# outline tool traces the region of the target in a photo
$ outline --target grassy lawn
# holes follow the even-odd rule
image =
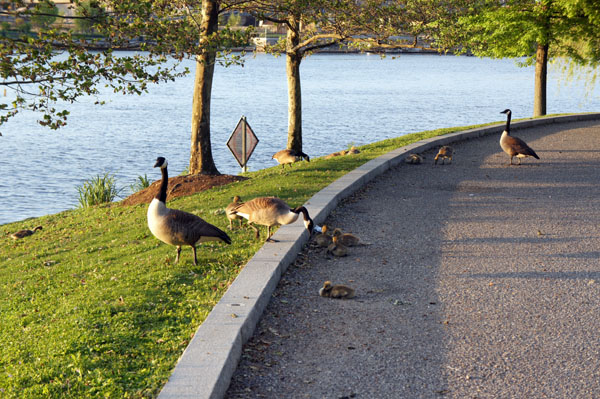
[[[203,244],[198,246],[198,266],[193,266],[191,248],[183,247],[180,264],[174,264],[175,248],[153,238],[146,225],[146,206],[125,207],[116,202],[108,205],[72,210],[35,219],[0,226],[0,398],[79,398],[83,397],[138,398],[155,397],[166,382],[173,367],[195,331],[246,263],[262,244],[254,239],[252,229],[236,230],[230,234],[234,244]],[[457,128],[418,133],[363,146],[360,154],[298,163],[293,166],[293,172],[280,173],[280,166],[247,174],[251,179],[171,201],[168,206],[194,213],[225,230],[229,224],[222,210],[235,194],[245,199],[269,195],[279,196],[293,206],[301,205],[315,193],[339,177],[369,160],[398,147],[426,138],[464,129]],[[6,234],[24,228],[31,228],[42,224],[43,230],[22,240],[14,241]],[[148,175],[155,179],[161,178],[158,170],[151,169],[155,159],[148,159]]]

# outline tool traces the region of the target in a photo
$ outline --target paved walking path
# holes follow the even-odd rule
[[[514,132],[535,150],[542,160],[525,159],[522,166],[507,166],[509,157],[500,151],[498,134],[453,144],[456,151],[453,164],[433,166],[434,151],[426,152],[426,164],[396,166],[347,199],[329,216],[325,224],[354,233],[370,245],[354,247],[346,258],[330,258],[313,244],[306,247],[282,277],[252,337],[243,348],[241,361],[233,376],[226,398],[600,398],[600,121],[541,126]],[[346,301],[321,298],[317,293],[325,279],[355,287],[358,297]]]

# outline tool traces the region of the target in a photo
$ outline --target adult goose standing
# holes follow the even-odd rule
[[[43,226],[37,226],[32,230],[26,229],[20,230],[11,234],[10,233],[10,237],[16,240],[21,239],[25,237],[33,235],[36,231],[44,229],[41,227]]]
[[[271,227],[279,225],[286,225],[295,222],[298,218],[300,213],[303,213],[304,224],[311,235],[313,230],[322,231],[319,227],[315,226],[306,208],[302,206],[293,209],[281,199],[274,197],[259,197],[243,203],[236,207],[232,212],[248,220],[248,225],[254,229],[257,240],[260,236],[259,229],[252,224],[254,223],[266,226],[268,227],[267,241],[278,242],[272,239]]]
[[[513,157],[517,156],[519,166],[521,163],[521,158],[531,156],[537,159],[540,159],[533,149],[532,149],[522,140],[516,137],[510,135],[511,109],[506,109],[500,113],[507,114],[507,120],[505,129],[502,133],[500,140],[500,146],[510,157],[510,165],[513,165]]]
[[[290,164],[290,168],[292,163],[300,161],[304,158],[307,162],[311,162],[309,156],[301,151],[297,151],[290,149],[286,149],[276,152],[272,157],[272,159],[276,159],[278,163],[282,165],[282,169],[284,169],[286,164]]]
[[[162,175],[161,185],[158,193],[149,205],[147,213],[147,219],[149,228],[153,235],[160,240],[168,244],[176,246],[177,250],[176,264],[179,260],[182,245],[188,245],[192,247],[194,256],[194,265],[197,265],[196,248],[196,244],[208,241],[221,241],[231,245],[231,239],[226,233],[213,225],[208,223],[201,218],[193,214],[180,210],[167,208],[166,203],[168,181],[167,160],[163,157],[158,157],[154,167],[160,167]]]

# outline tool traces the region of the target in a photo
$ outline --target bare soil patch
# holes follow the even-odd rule
[[[167,197],[167,201],[174,198],[191,195],[214,187],[248,179],[247,177],[230,175],[225,174],[221,175],[205,175],[200,174],[196,175],[178,176],[169,178]],[[160,180],[157,180],[148,187],[129,196],[122,201],[122,205],[128,206],[146,203],[150,203],[157,194],[159,190]]]

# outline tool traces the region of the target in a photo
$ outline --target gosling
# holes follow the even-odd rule
[[[331,281],[325,281],[322,288],[319,291],[319,295],[323,297],[327,297],[339,299],[349,299],[355,297],[355,290],[350,287],[342,285],[332,285]]]
[[[348,252],[348,250],[347,246],[342,244],[340,241],[339,236],[334,235],[332,238],[332,242],[327,248],[327,254],[330,254],[337,257],[342,257],[347,256]]]
[[[323,248],[327,247],[332,243],[332,239],[331,235],[328,234],[328,228],[325,224],[322,227],[322,232],[317,234],[315,237],[315,241],[319,247],[323,247]]]
[[[423,162],[423,158],[421,155],[412,153],[405,158],[405,162],[409,164],[415,164],[415,165],[424,163]]]
[[[448,159],[451,164],[452,160],[454,151],[452,147],[450,146],[442,146],[434,159],[434,164],[437,164],[439,158],[443,159],[442,160],[442,164],[445,164],[445,160]]]
[[[342,245],[349,247],[356,246],[360,244],[360,239],[356,236],[352,234],[348,233],[343,233],[340,228],[336,228],[333,233],[333,237],[336,238],[338,242]]]
[[[10,234],[10,237],[15,240],[24,238],[25,237],[33,235],[36,231],[44,229],[41,227],[43,226],[37,226],[32,230],[26,229],[20,230],[14,233]]]
[[[233,223],[234,219],[239,221],[239,225],[240,229],[242,226],[242,222],[243,218],[232,211],[234,210],[234,209],[243,203],[240,197],[236,195],[236,196],[233,197],[233,202],[228,205],[225,210],[226,215],[229,221],[229,229],[233,231]]]

